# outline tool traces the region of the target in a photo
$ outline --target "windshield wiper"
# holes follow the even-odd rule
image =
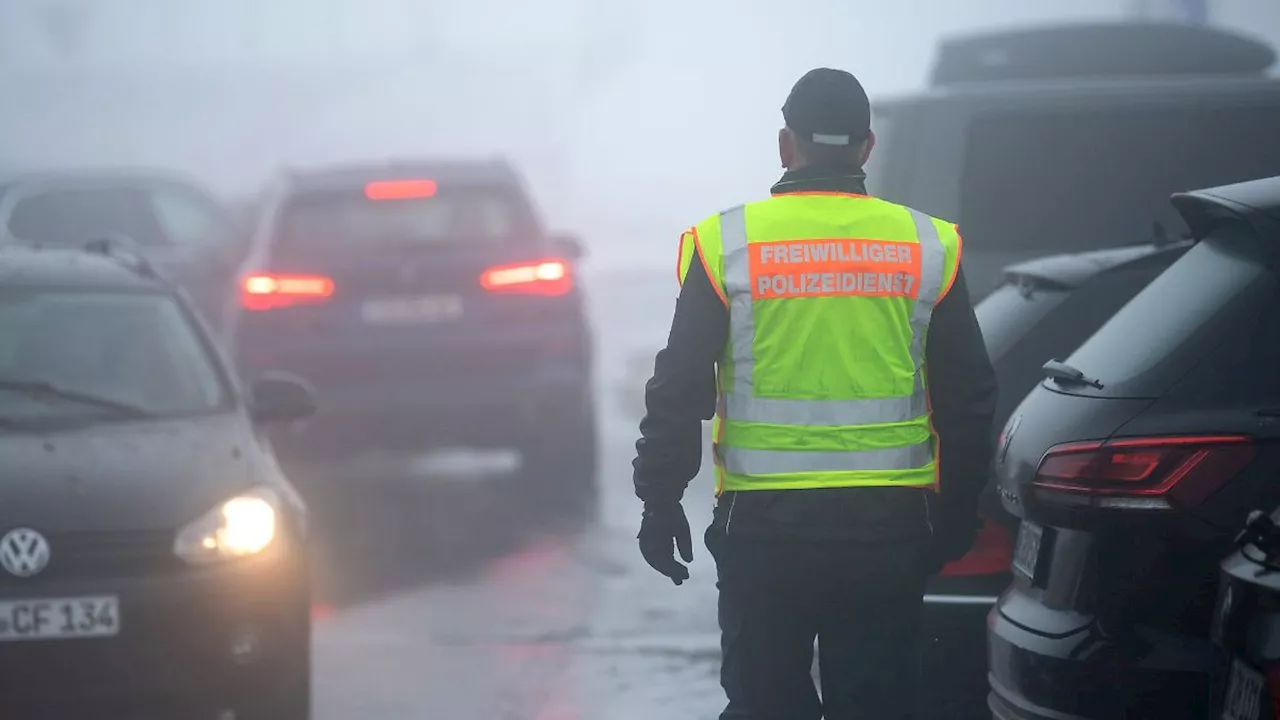
[[[63,388],[44,380],[34,379],[30,380],[7,378],[0,378],[0,389],[26,393],[35,396],[45,395],[81,403],[113,411],[119,414],[137,418],[150,417],[154,414],[145,409],[129,403],[85,392]]]
[[[1102,389],[1103,385],[1099,380],[1086,377],[1082,371],[1055,359],[1047,362],[1041,367],[1045,376],[1060,384],[1071,384],[1091,386],[1097,389]]]

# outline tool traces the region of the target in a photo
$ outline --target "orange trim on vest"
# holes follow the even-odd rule
[[[812,239],[749,243],[748,248],[749,269],[753,300],[778,298],[860,296],[918,298],[922,270],[919,244],[914,242],[842,238],[838,239]]]
[[[692,229],[682,232],[680,235],[677,256],[677,282],[682,286],[685,278],[683,271],[683,254],[684,254],[686,238],[691,234]]]
[[[724,306],[728,309],[729,305],[722,283],[718,282],[715,275],[711,272],[701,245],[696,226],[691,229],[695,245],[695,251],[710,282]]]
[[[960,266],[963,242],[958,230],[958,226],[952,225],[956,232],[957,240],[955,260],[949,276],[946,281],[938,297],[939,302],[948,294],[955,282]]]

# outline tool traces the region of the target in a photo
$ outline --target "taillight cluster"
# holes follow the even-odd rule
[[[242,278],[240,290],[241,304],[244,309],[252,311],[264,311],[303,305],[324,304],[335,294],[335,281],[328,276],[317,274],[280,273],[263,271],[250,274]],[[551,258],[530,262],[507,264],[488,268],[481,273],[478,284],[490,293],[559,296],[569,294],[575,285],[571,266],[563,260]]]
[[[253,273],[243,278],[241,284],[241,304],[245,309],[255,311],[270,310],[302,304],[316,304],[326,302],[334,293],[335,285],[332,279],[324,275],[302,274]]]
[[[1199,505],[1247,466],[1258,450],[1248,437],[1233,435],[1209,436],[1128,438],[1099,442],[1070,443],[1050,448],[1039,464],[1033,483],[1036,499],[1053,504],[1123,510],[1163,511]]]
[[[573,279],[570,266],[564,261],[557,259],[546,259],[540,261],[505,265],[489,268],[481,274],[480,283],[485,290],[496,293],[512,293],[551,296],[565,295],[573,289]]]

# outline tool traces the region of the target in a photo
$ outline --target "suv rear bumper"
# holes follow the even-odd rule
[[[995,717],[1004,720],[1098,720],[1119,717],[1203,718],[1215,655],[1208,640],[1176,635],[1141,626],[1131,627],[1122,639],[1104,635],[1095,621],[1069,632],[1052,633],[1012,621],[1006,611],[1011,602],[1020,605],[1018,617],[1025,617],[1028,604],[1035,605],[1032,615],[1040,627],[1051,627],[1066,614],[1038,604],[1015,589],[1008,590],[988,615],[989,706]]]
[[[420,452],[446,447],[493,448],[519,448],[580,426],[592,416],[592,377],[584,360],[567,360],[555,363],[532,363],[526,372],[502,374],[440,375],[425,367],[421,376],[411,379],[362,377],[347,384],[332,382],[316,388],[318,411],[311,419],[272,431],[272,442],[283,455],[304,454],[309,457],[347,457],[367,451]],[[295,370],[305,378],[305,367]]]

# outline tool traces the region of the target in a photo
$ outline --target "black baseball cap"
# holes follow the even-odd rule
[[[793,87],[782,109],[787,127],[806,140],[825,145],[848,145],[862,143],[870,134],[870,104],[864,88],[854,76],[846,71],[828,68],[818,68],[810,71],[800,78]]]

